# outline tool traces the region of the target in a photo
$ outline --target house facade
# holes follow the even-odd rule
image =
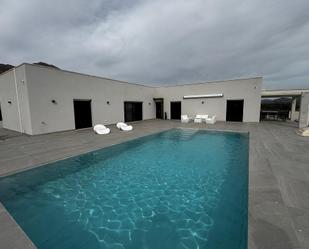
[[[180,119],[180,114],[186,114],[192,117],[198,114],[216,115],[218,121],[259,122],[262,81],[261,77],[254,78],[181,85],[158,87],[135,84],[94,76],[36,65],[24,63],[0,75],[0,105],[4,128],[32,135],[90,127],[98,123],[108,125],[122,121],[126,122],[159,118]]]

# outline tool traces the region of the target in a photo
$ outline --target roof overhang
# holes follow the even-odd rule
[[[301,94],[305,92],[309,92],[309,89],[293,89],[289,90],[262,90],[261,96],[264,97],[284,97],[284,96],[288,97],[301,96]]]

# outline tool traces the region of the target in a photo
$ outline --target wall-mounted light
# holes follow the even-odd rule
[[[57,104],[57,101],[53,99],[53,100],[50,101],[54,104]]]
[[[12,101],[8,101],[8,104],[12,104]]]
[[[200,102],[203,104],[204,104],[204,101]]]
[[[109,105],[110,105],[110,101],[105,102]]]
[[[150,101],[149,104],[148,102],[149,106],[151,105]]]
[[[183,99],[190,99],[205,98],[216,98],[225,96],[221,93],[217,94],[211,94],[195,95],[189,95],[183,96]]]

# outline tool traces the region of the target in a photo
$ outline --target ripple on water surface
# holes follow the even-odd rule
[[[163,248],[170,249],[175,248],[246,249],[247,236],[247,208],[248,136],[243,134],[198,131],[192,130],[172,130],[139,139],[126,143],[54,163],[49,166],[33,170],[9,177],[0,180],[1,200],[28,235],[39,248],[128,248],[132,249],[143,248],[154,249]]]

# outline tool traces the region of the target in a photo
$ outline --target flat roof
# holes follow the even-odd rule
[[[59,71],[67,73],[75,74],[89,77],[93,77],[108,80],[115,81],[115,82],[128,84],[141,86],[148,87],[154,87],[154,86],[142,84],[136,83],[134,83],[118,80],[105,77],[92,75],[88,74],[65,70],[59,68],[55,68],[47,66],[35,64],[25,62],[10,69],[0,74],[0,77],[5,74],[15,69],[24,65],[32,66],[35,67],[42,68],[50,70],[54,70],[59,72]]]
[[[135,83],[119,80],[114,79],[101,76],[92,75],[84,73],[81,73],[73,71],[61,69],[35,64],[24,62],[19,65],[15,66],[15,67],[4,72],[0,74],[0,76],[5,74],[15,69],[24,65],[28,65],[31,66],[36,67],[53,70],[60,71],[68,73],[76,74],[84,76],[93,77],[108,80],[116,81],[116,82],[129,84],[155,88],[162,87],[173,87],[180,86],[195,85],[213,83],[218,83],[231,81],[235,81],[253,79],[260,79],[264,78],[262,76],[252,77],[237,78],[233,79],[218,80],[201,82],[186,83],[182,84],[164,85],[155,85],[150,83],[148,84]]]

